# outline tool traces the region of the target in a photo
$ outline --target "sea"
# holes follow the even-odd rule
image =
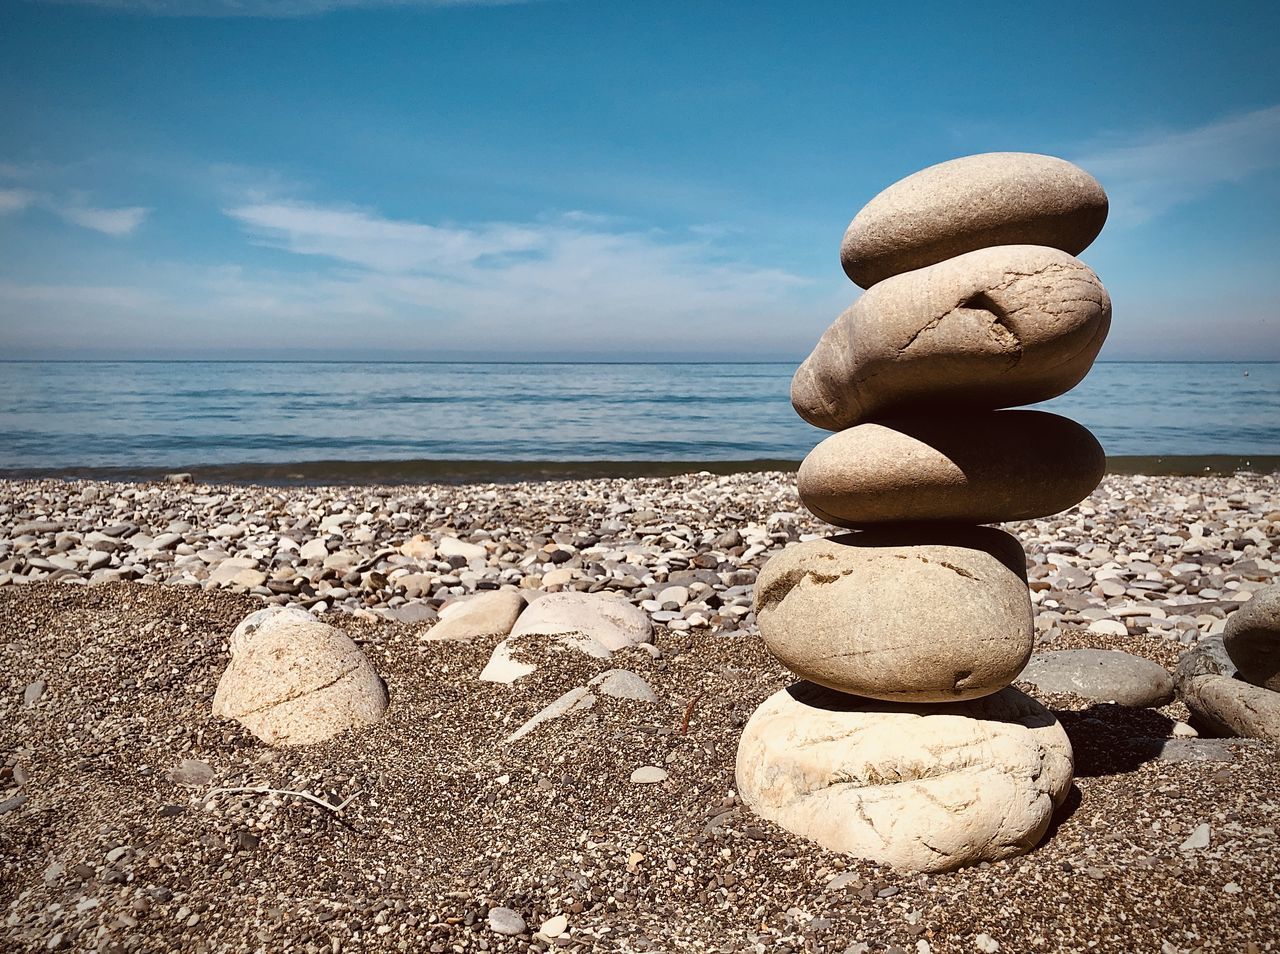
[[[826,434],[797,418],[787,397],[794,363],[400,363],[209,361],[166,362],[0,361],[0,476],[38,476],[144,478],[185,470],[207,479],[283,481],[450,480],[678,472],[696,466],[719,470],[793,466]],[[1074,391],[1038,406],[1071,417],[1093,430],[1112,460],[1162,461],[1168,472],[1196,472],[1208,468],[1280,470],[1280,363],[1179,363],[1099,362]]]

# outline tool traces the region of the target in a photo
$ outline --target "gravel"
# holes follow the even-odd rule
[[[1077,752],[1077,785],[1045,843],[1026,857],[938,876],[907,875],[826,852],[752,816],[737,800],[732,769],[739,731],[756,705],[790,679],[756,637],[749,608],[751,579],[771,551],[822,528],[798,508],[790,474],[743,475],[462,487],[261,488],[25,481],[7,483],[0,512],[0,942],[3,950],[274,951],[412,950],[803,951],[1275,951],[1280,930],[1280,747],[1265,742],[1174,737],[1189,714],[1179,702],[1145,711],[1028,689],[1057,712]],[[1185,647],[1222,628],[1226,613],[1274,576],[1280,513],[1275,476],[1110,479],[1079,509],[1013,527],[1027,546],[1040,641],[1055,648],[1117,648],[1171,667]],[[272,751],[208,710],[234,625],[266,600],[310,605],[355,638],[387,682],[392,705],[380,724],[318,745]],[[477,681],[495,641],[427,642],[431,618],[400,623],[391,611],[415,606],[432,613],[450,597],[502,584],[549,589],[541,578],[564,568],[569,589],[618,589],[638,606],[677,585],[690,596],[657,631],[657,655],[635,647],[604,661],[567,653],[514,687]],[[507,745],[502,742],[545,705],[612,668],[634,672],[654,689],[658,703],[605,696]],[[225,559],[249,560],[266,585],[208,582]],[[1089,631],[1095,619],[1119,620],[1126,633]],[[661,770],[664,781],[630,784],[641,767]],[[328,555],[308,563],[297,551],[316,540]],[[563,934],[538,937],[539,926],[564,917]],[[1212,744],[1212,758],[1164,755]],[[109,554],[110,566],[87,570],[88,552]],[[444,536],[484,549],[483,558],[446,544]]]

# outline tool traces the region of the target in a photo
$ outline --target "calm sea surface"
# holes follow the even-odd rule
[[[498,364],[213,362],[0,362],[0,472],[183,467],[254,462],[434,460],[680,460],[800,459],[825,434],[801,421],[790,408],[788,390],[794,364]],[[1088,425],[1111,455],[1280,455],[1280,363],[1100,363],[1074,392],[1042,405]]]

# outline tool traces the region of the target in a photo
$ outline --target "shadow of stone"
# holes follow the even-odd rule
[[[1172,719],[1155,710],[1130,708],[1109,703],[1098,703],[1084,710],[1064,710],[1055,712],[1070,739],[1075,756],[1075,777],[1082,778],[1114,776],[1134,771],[1142,765],[1158,758],[1174,724]]]
[[[1052,726],[1056,720],[1053,713],[1029,696],[1011,686],[994,694],[967,701],[927,703],[897,702],[871,699],[840,692],[803,679],[787,687],[786,691],[799,703],[812,708],[835,712],[865,712],[906,713],[924,718],[948,715],[1019,724],[1031,729]]]
[[[1058,806],[1050,820],[1049,826],[1039,844],[1042,846],[1048,843],[1055,837],[1061,826],[1073,816],[1082,803],[1082,795],[1078,786],[1073,783],[1070,788],[1066,798],[1062,804]]]

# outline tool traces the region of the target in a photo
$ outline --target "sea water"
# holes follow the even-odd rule
[[[4,362],[0,364],[0,473],[194,468],[255,462],[447,460],[569,461],[660,461],[799,460],[826,434],[797,418],[787,392],[795,364],[153,362]],[[1093,431],[1110,455],[1280,455],[1280,363],[1159,363],[1101,362],[1074,391],[1040,406],[1074,418]]]

